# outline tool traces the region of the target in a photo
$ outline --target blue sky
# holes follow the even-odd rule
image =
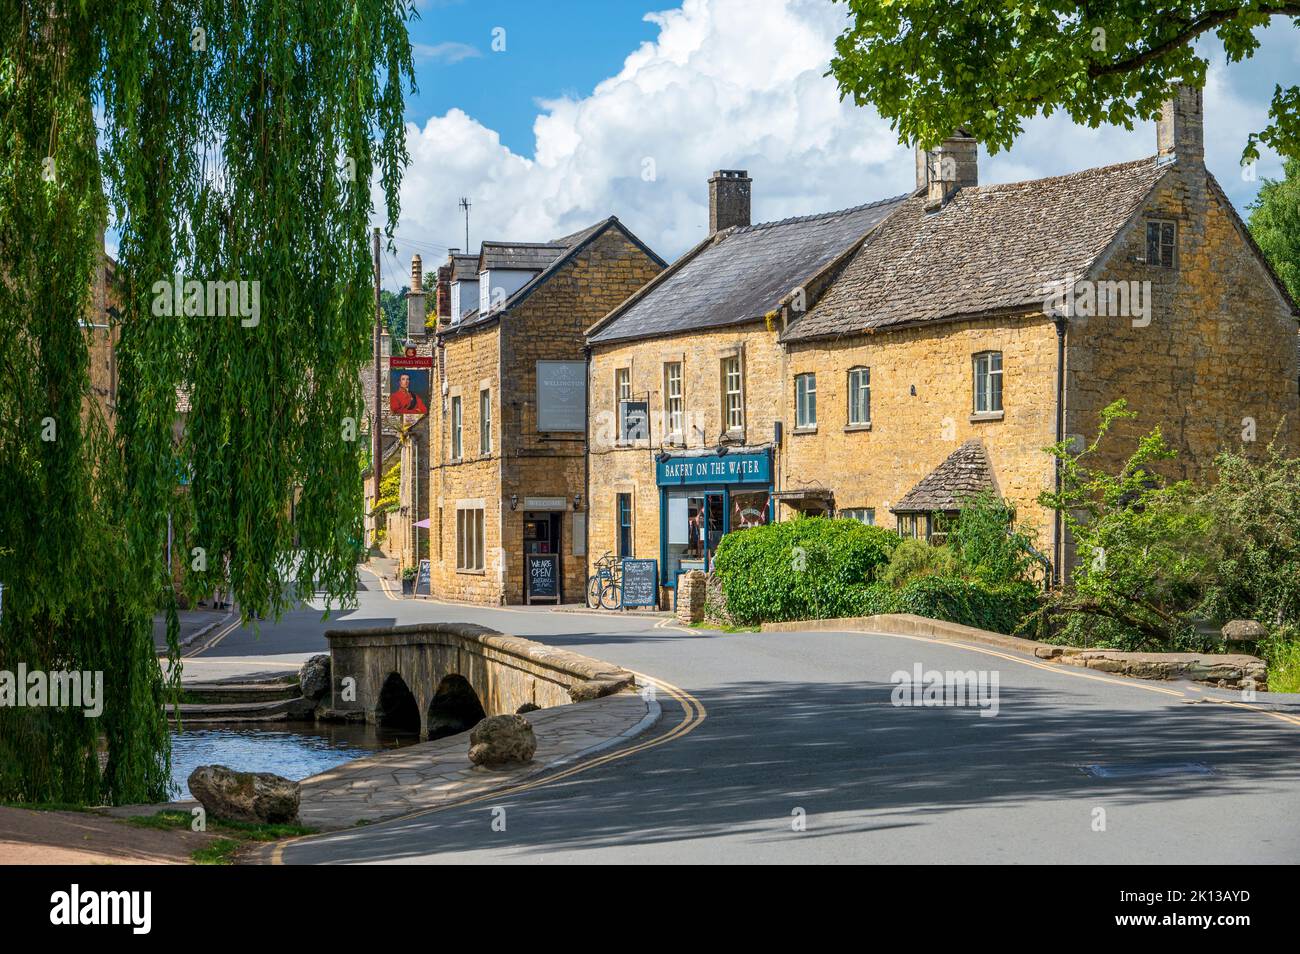
[[[845,6],[824,0],[733,0],[517,2],[513,0],[422,0],[412,31],[420,92],[410,101],[408,135],[413,160],[404,181],[397,253],[387,255],[385,285],[400,285],[415,251],[428,263],[466,244],[458,197],[471,198],[470,248],[487,238],[538,241],[572,232],[613,213],[669,261],[705,236],[707,179],[713,168],[745,168],[754,179],[754,220],[763,221],[851,206],[905,192],[913,186],[912,159],[873,110],[840,103],[833,80],[825,76],[834,38],[844,24]],[[1266,154],[1252,182],[1237,165],[1248,132],[1263,127],[1273,85],[1300,74],[1300,32],[1281,21],[1264,32],[1264,46],[1253,61],[1224,68],[1214,40],[1203,48],[1212,64],[1206,89],[1207,163],[1243,214],[1262,178],[1282,175],[1278,157]],[[1155,127],[1085,129],[1058,115],[1032,121],[1010,152],[980,158],[981,183],[1016,181],[1153,155]],[[504,50],[492,49],[496,28],[504,29]]]

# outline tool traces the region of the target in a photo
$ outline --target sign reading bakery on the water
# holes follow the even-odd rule
[[[389,386],[390,414],[421,415],[428,413],[433,360],[431,356],[419,356],[414,348],[408,347],[403,356],[390,357]]]
[[[656,462],[656,476],[658,485],[665,486],[699,484],[768,483],[772,479],[769,453],[741,453],[719,456],[714,453],[695,456],[673,456],[667,455]]]
[[[545,432],[584,432],[586,424],[586,362],[580,361],[537,360],[536,365],[537,414],[537,430]]]

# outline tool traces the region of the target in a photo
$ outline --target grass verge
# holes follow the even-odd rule
[[[216,819],[211,819],[207,830],[224,836],[191,853],[194,864],[231,864],[239,850],[250,843],[272,841],[316,833],[317,829],[293,824],[265,824]],[[151,815],[124,819],[125,823],[138,827],[159,830],[190,830],[193,818],[189,813],[177,810],[163,810]]]

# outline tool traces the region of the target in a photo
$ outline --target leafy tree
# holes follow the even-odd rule
[[[1249,228],[1252,235],[1265,254],[1273,268],[1295,299],[1300,300],[1300,159],[1290,158],[1285,163],[1283,180],[1265,180],[1256,198],[1249,206]]]
[[[1016,526],[1013,511],[994,492],[986,491],[964,500],[955,522],[947,535],[947,544],[956,554],[971,576],[995,586],[1021,582],[1029,580],[1035,567],[1041,567],[1041,559],[1033,545],[1033,537],[1025,530]]]
[[[1063,110],[1077,123],[1095,127],[1104,122],[1132,128],[1134,122],[1154,119],[1176,83],[1204,87],[1208,59],[1195,51],[1193,42],[1211,32],[1220,40],[1228,63],[1250,59],[1260,44],[1255,33],[1276,17],[1300,17],[1300,4],[1254,0],[1232,3],[1215,0],[1096,0],[1085,4],[1020,0],[964,0],[960,3],[935,3],[931,0],[847,0],[853,23],[838,39],[831,69],[842,93],[860,104],[871,103],[898,131],[903,142],[918,140],[928,149],[962,126],[994,152],[1010,147],[1026,117]],[[1267,126],[1249,137],[1242,160],[1259,158],[1258,143],[1266,143],[1284,156],[1300,158],[1300,86],[1275,87]]]
[[[1114,422],[1135,417],[1122,399],[1104,409],[1094,442],[1076,453],[1068,440],[1049,449],[1061,462],[1062,478],[1060,492],[1046,492],[1039,498],[1045,506],[1060,511],[1066,531],[1075,543],[1078,562],[1073,571],[1071,587],[1052,593],[1040,616],[1040,632],[1053,617],[1071,614],[1109,621],[1140,636],[1135,648],[1168,648],[1185,639],[1193,627],[1193,612],[1206,581],[1211,560],[1204,542],[1211,518],[1195,505],[1194,488],[1186,481],[1170,482],[1160,473],[1159,464],[1176,456],[1156,429],[1142,438],[1118,474],[1093,465]]]
[[[390,334],[390,350],[393,355],[401,354],[407,337],[407,308],[406,295],[409,289],[405,285],[396,293],[384,289],[380,292],[380,306],[385,326]]]
[[[0,707],[0,800],[84,802],[160,801],[168,796],[169,752],[163,705],[179,687],[176,598],[165,556],[168,514],[174,515],[192,594],[210,592],[225,575],[246,619],[277,613],[318,586],[331,606],[354,601],[356,529],[361,523],[356,424],[364,415],[359,380],[374,320],[369,235],[372,178],[378,181],[389,223],[398,220],[400,174],[405,163],[404,92],[414,77],[404,3],[391,0],[317,0],[309,5],[273,0],[46,0],[35,4],[0,0],[0,403],[0,582],[0,669],[103,672],[103,714],[94,720],[73,709]],[[119,392],[112,421],[90,399],[84,321],[109,209],[121,237],[117,267]],[[209,314],[212,289],[177,309],[168,288],[177,276],[202,283],[242,283],[239,315]],[[152,616],[165,611],[171,664],[165,680],[153,643]],[[182,439],[174,439],[177,385],[189,385],[191,407]],[[300,540],[302,560],[285,559]]]

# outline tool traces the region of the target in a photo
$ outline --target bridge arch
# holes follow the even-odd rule
[[[467,731],[487,716],[484,706],[468,679],[457,673],[450,673],[440,681],[430,702],[427,715],[427,737],[431,740]]]
[[[375,713],[377,726],[395,731],[420,733],[422,720],[419,706],[414,695],[401,675],[394,670],[386,676],[380,689]]]

